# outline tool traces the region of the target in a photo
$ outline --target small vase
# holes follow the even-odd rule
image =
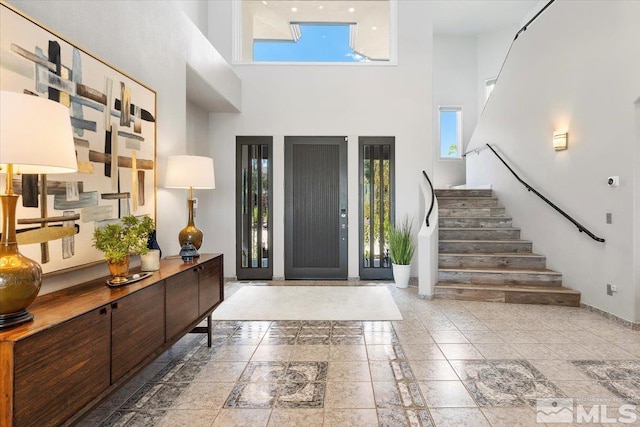
[[[126,255],[125,257],[121,259],[114,262],[108,261],[109,270],[112,276],[112,283],[122,283],[127,281],[126,277],[128,273],[130,264],[130,255]]]
[[[160,250],[156,249],[150,249],[148,253],[140,256],[141,262],[141,271],[146,272],[156,271],[159,270]]]

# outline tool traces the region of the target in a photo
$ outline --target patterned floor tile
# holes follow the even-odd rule
[[[599,384],[603,386],[615,395],[626,400],[627,402],[635,404],[640,404],[640,361],[636,360],[616,361],[582,361],[573,361],[574,365],[582,370],[588,375],[598,380]]]

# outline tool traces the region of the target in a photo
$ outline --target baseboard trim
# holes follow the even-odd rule
[[[636,322],[632,322],[610,313],[600,309],[581,302],[580,307],[592,312],[594,312],[598,314],[621,325],[629,328],[635,330],[640,330],[640,323]]]

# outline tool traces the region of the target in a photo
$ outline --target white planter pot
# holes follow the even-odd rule
[[[397,288],[407,288],[408,286],[410,276],[411,266],[409,265],[402,265],[392,264],[394,281]]]

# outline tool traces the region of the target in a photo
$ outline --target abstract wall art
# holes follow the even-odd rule
[[[78,172],[74,174],[57,175],[21,175],[14,177],[14,191],[22,196],[18,206],[18,243],[23,254],[40,262],[44,273],[50,273],[95,263],[103,259],[102,253],[92,247],[92,235],[95,228],[114,222],[127,215],[148,215],[156,219],[156,93],[152,89],[113,67],[8,5],[0,2],[0,89],[54,100],[68,107],[74,135]],[[38,126],[38,117],[31,117],[25,126]]]

